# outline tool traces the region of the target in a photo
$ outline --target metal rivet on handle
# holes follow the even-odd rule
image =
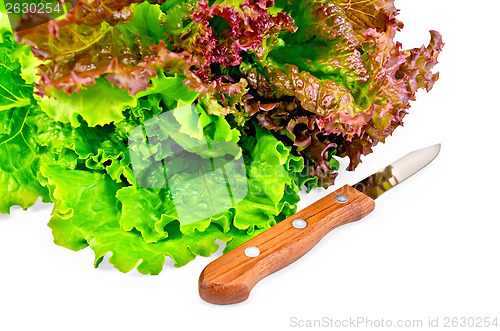
[[[340,203],[344,203],[348,202],[349,198],[345,195],[341,194],[335,197],[335,200]]]
[[[305,228],[307,226],[307,222],[305,220],[301,219],[296,219],[292,221],[292,224],[294,228],[301,229]]]
[[[245,254],[249,257],[256,257],[260,255],[260,249],[254,246],[250,246],[245,249]]]

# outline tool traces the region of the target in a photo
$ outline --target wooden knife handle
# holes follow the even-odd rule
[[[346,185],[246,242],[211,262],[202,272],[199,279],[199,292],[202,299],[210,303],[219,304],[231,304],[241,302],[246,300],[255,284],[265,277],[289,265],[301,257],[310,250],[329,232],[338,226],[359,220],[371,212],[375,206],[374,200],[353,188]],[[347,197],[347,202],[341,199]]]

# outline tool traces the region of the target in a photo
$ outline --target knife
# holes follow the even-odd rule
[[[211,262],[202,272],[199,279],[199,293],[202,299],[212,304],[230,304],[242,302],[248,298],[253,287],[265,277],[289,265],[301,257],[310,250],[328,233],[339,226],[362,219],[374,209],[375,205],[374,200],[382,194],[405,180],[432,162],[439,153],[441,145],[437,144],[429,147],[414,151],[352,186],[346,185],[284,220],[248,241]]]

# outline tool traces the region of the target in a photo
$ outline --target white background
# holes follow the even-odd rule
[[[375,211],[363,220],[334,230],[315,248],[295,264],[265,279],[255,287],[248,301],[238,305],[216,306],[204,302],[198,297],[197,283],[200,271],[221,252],[209,258],[200,257],[179,270],[168,264],[159,276],[144,276],[135,271],[124,275],[104,261],[99,269],[92,268],[93,252],[88,248],[77,253],[54,245],[48,223],[52,206],[39,204],[27,212],[14,207],[11,215],[0,215],[0,330],[118,330],[220,330],[278,330],[299,329],[291,326],[291,318],[308,320],[326,317],[341,320],[360,317],[376,320],[423,319],[425,327],[429,318],[462,317],[500,317],[500,273],[499,262],[500,242],[499,191],[499,116],[498,18],[500,6],[497,1],[439,1],[433,0],[399,1],[395,2],[405,27],[396,37],[406,49],[429,43],[429,28],[441,31],[446,45],[437,69],[442,74],[431,93],[420,92],[404,123],[384,145],[379,145],[354,173],[343,173],[331,191],[345,184],[352,184],[412,150],[442,142],[442,153],[431,165],[406,182],[377,200]],[[318,190],[303,198],[301,208],[325,195],[326,191]]]

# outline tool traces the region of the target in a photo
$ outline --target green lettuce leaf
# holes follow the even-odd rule
[[[243,143],[244,154],[256,157],[249,161],[254,164],[248,169],[249,181],[257,186],[250,185],[247,197],[233,208],[207,219],[188,226],[182,226],[177,218],[173,204],[166,189],[154,190],[114,182],[107,174],[76,170],[68,170],[58,165],[42,166],[42,172],[55,205],[52,219],[48,226],[52,228],[56,244],[75,250],[89,246],[96,252],[96,266],[107,252],[112,252],[110,262],[119,270],[126,272],[136,267],[142,273],[158,274],[161,270],[166,256],[170,256],[176,262],[176,266],[181,266],[200,255],[208,256],[218,249],[215,239],[228,242],[227,251],[236,245],[231,241],[235,239],[240,244],[243,237],[247,240],[295,212],[299,189],[293,173],[302,171],[304,160],[290,155],[290,149],[279,142],[269,133],[257,127],[256,141]],[[234,139],[233,134],[228,134],[227,128],[220,134],[228,139]],[[215,127],[214,134],[217,135],[217,120],[209,123]],[[266,173],[259,173],[267,167]]]
[[[181,235],[176,224],[172,224],[169,238],[155,243],[147,243],[139,232],[127,231],[121,227],[118,219],[119,215],[118,202],[115,197],[121,185],[114,182],[104,175],[82,171],[69,171],[57,166],[42,167],[42,174],[47,178],[52,200],[55,202],[53,216],[49,224],[53,232],[55,243],[73,250],[79,250],[89,246],[95,251],[95,266],[97,267],[108,252],[112,253],[109,262],[122,272],[127,272],[136,267],[138,271],[144,274],[158,274],[162,269],[165,262],[165,256],[171,257],[179,268],[199,255],[207,256],[214,253],[218,248],[215,238],[226,242],[229,238],[218,227],[213,226],[205,230],[203,234]]]
[[[14,41],[12,32],[0,26],[0,156],[0,196],[0,213],[9,213],[12,205],[18,205],[25,209],[32,206],[40,196],[44,202],[48,202],[48,191],[36,180],[39,172],[41,150],[34,142],[35,133],[27,123],[28,117],[38,109],[33,98],[33,86],[27,83],[23,78],[23,72],[31,71],[27,63],[23,64],[15,60],[18,55],[26,50]]]
[[[19,123],[15,130],[7,135],[0,135],[0,158],[2,161],[0,164],[0,194],[2,198],[0,200],[0,213],[8,214],[12,206],[17,205],[25,209],[31,206],[41,197],[44,202],[49,202],[48,197],[47,190],[41,186],[37,178],[39,172],[40,160],[36,146],[33,142],[33,132],[26,124],[26,118],[33,108],[27,107],[23,109],[17,108],[13,110],[5,110],[0,113],[0,124],[5,124],[7,116],[11,122],[15,122]]]
[[[78,92],[69,95],[63,92],[55,92],[50,96],[43,96],[39,103],[42,110],[51,118],[64,123],[69,123],[74,127],[80,126],[79,115],[87,122],[89,126],[103,125],[121,121],[125,118],[122,111],[137,106],[137,99],[129,95],[127,91],[123,90],[118,87],[112,87],[108,80],[102,79],[97,79],[96,84]]]

